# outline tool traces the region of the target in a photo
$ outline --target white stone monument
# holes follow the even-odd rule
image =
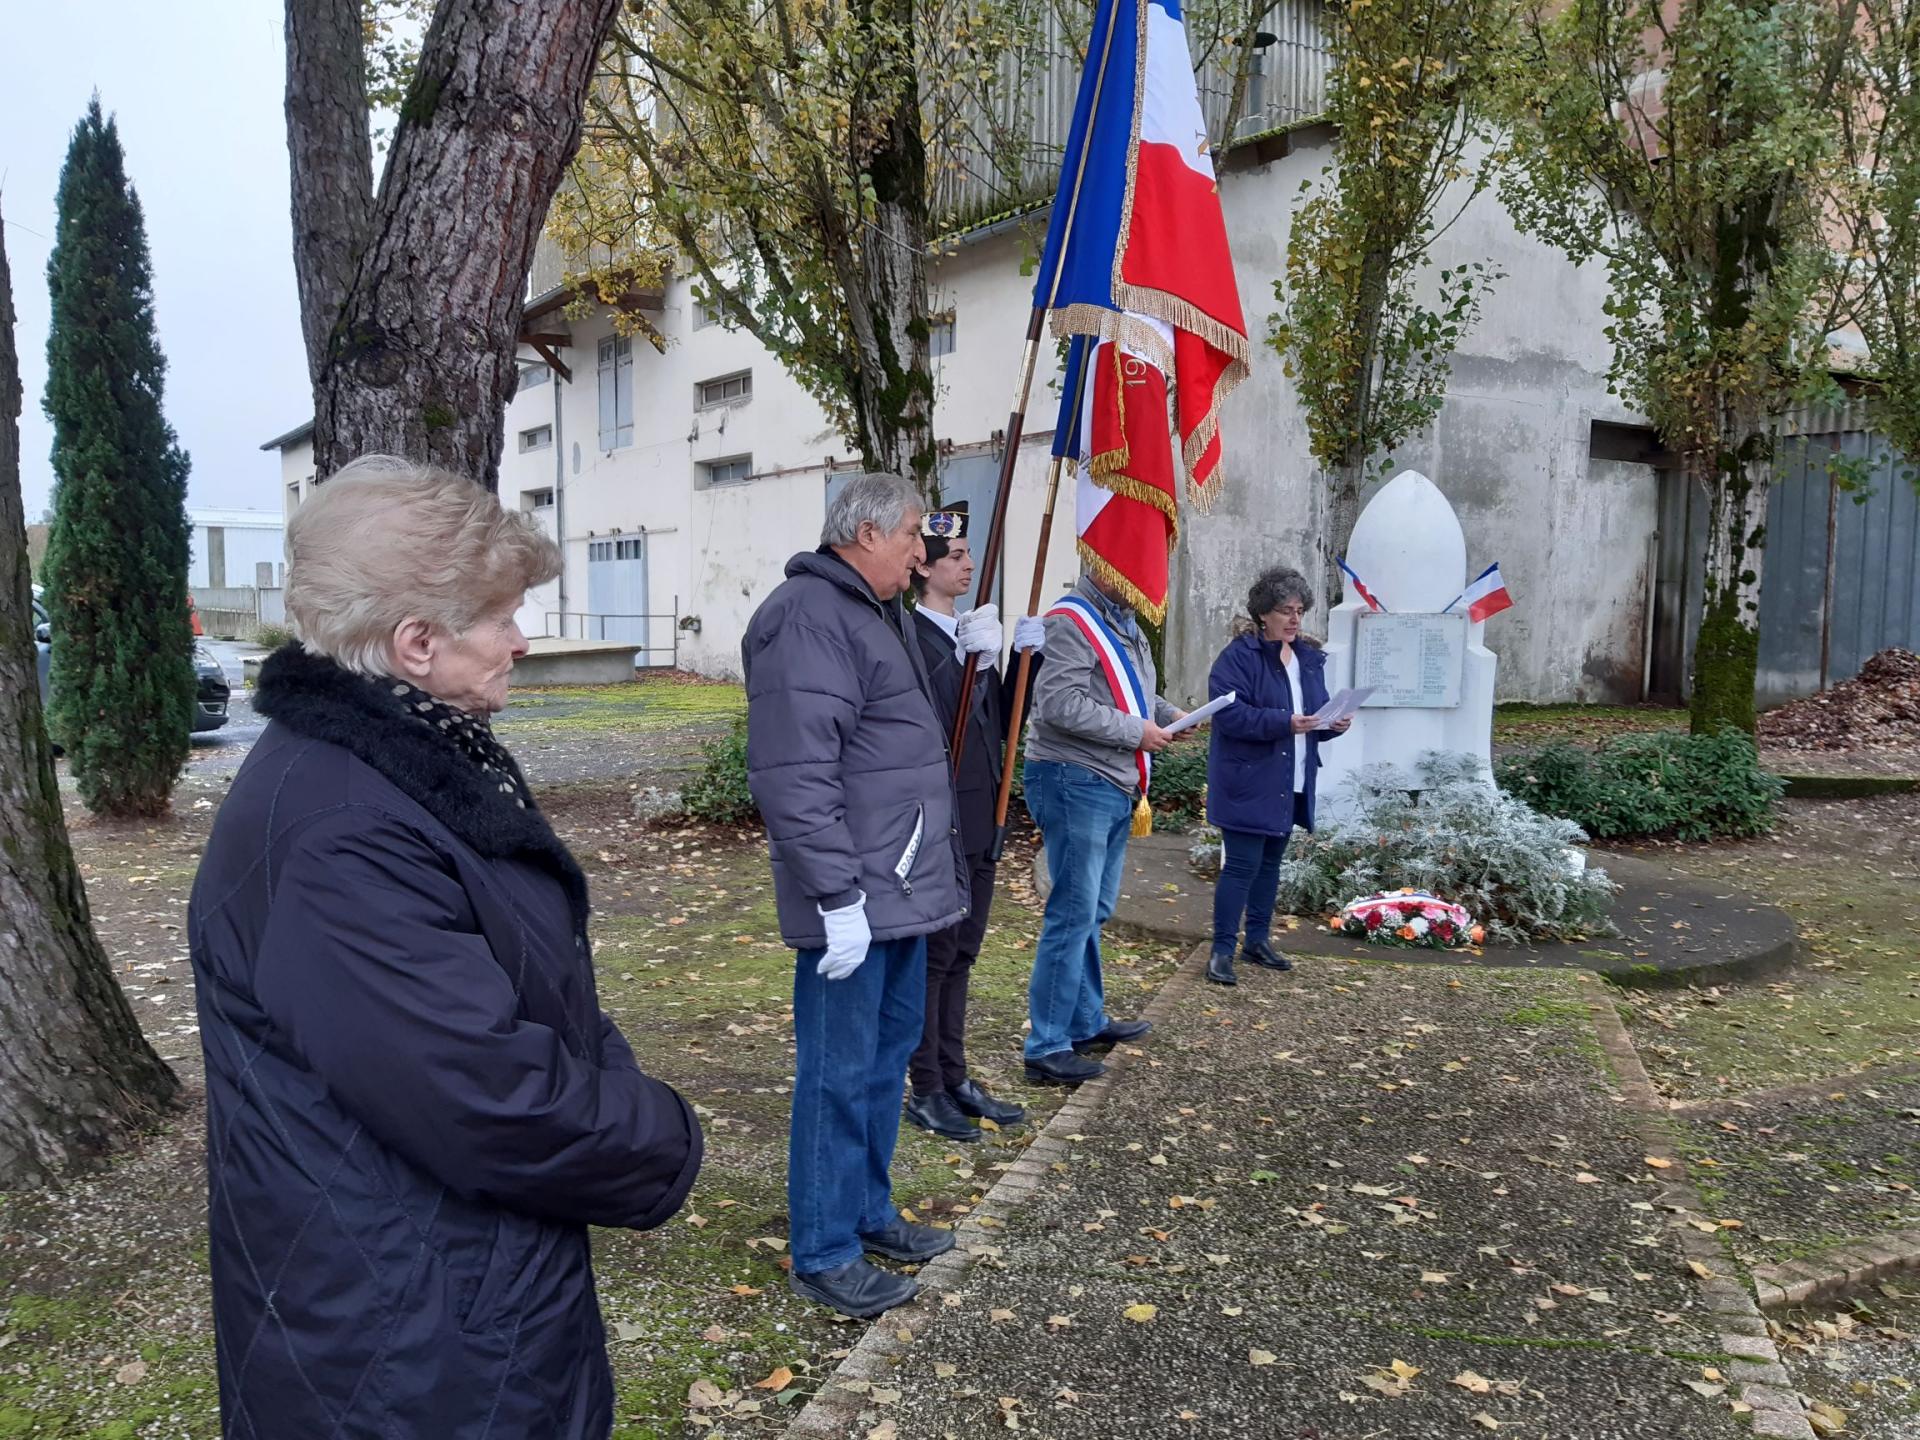
[[[1346,596],[1329,614],[1326,677],[1330,694],[1352,686],[1378,686],[1347,735],[1320,748],[1323,765],[1317,778],[1318,818],[1335,821],[1349,810],[1345,781],[1362,766],[1391,762],[1412,775],[1421,755],[1433,749],[1473,754],[1489,767],[1496,658],[1483,644],[1484,623],[1469,622],[1463,604],[1441,613],[1467,586],[1465,534],[1448,500],[1427,477],[1409,469],[1398,474],[1371,499],[1356,521],[1346,562],[1383,608],[1376,614],[1347,581]]]

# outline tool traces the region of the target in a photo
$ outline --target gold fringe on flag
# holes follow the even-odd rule
[[[1150,620],[1156,625],[1164,625],[1167,606],[1164,601],[1155,603],[1142,593],[1135,583],[1094,550],[1083,540],[1076,540],[1076,547],[1083,565],[1115,593],[1121,596],[1134,611]]]

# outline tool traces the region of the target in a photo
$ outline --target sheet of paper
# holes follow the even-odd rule
[[[1335,695],[1318,711],[1311,716],[1317,727],[1324,729],[1351,715],[1357,714],[1368,698],[1374,694],[1377,687],[1346,688]]]
[[[1169,733],[1176,734],[1183,732],[1209,719],[1216,713],[1237,702],[1237,692],[1229,692],[1189,712],[1184,716],[1166,727]]]

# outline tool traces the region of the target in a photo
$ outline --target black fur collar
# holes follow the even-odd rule
[[[254,696],[254,710],[302,736],[337,745],[375,769],[482,856],[496,860],[518,855],[541,858],[559,873],[583,927],[587,909],[587,886],[580,868],[536,807],[520,808],[451,743],[411,719],[384,688],[294,644],[283,646],[263,663]]]

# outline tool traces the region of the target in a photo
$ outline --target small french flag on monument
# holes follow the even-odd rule
[[[1358,596],[1373,612],[1383,612],[1384,608],[1347,563],[1343,557],[1337,557],[1336,562]]]
[[[1466,603],[1468,618],[1476,624],[1498,613],[1512,607],[1513,601],[1501,575],[1498,563],[1494,563],[1473,580],[1453,604]]]

